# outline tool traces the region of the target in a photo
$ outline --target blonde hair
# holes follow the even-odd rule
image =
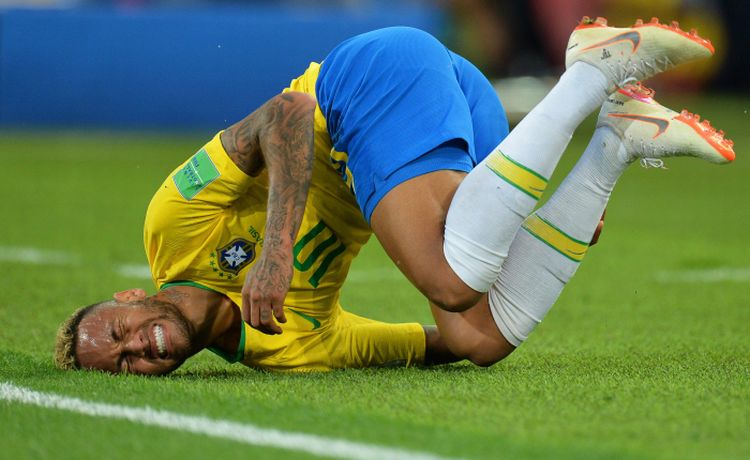
[[[76,347],[78,332],[78,327],[83,318],[97,307],[107,301],[97,303],[77,309],[69,318],[64,321],[58,329],[55,346],[54,360],[57,367],[64,370],[79,369],[80,367],[76,354]]]

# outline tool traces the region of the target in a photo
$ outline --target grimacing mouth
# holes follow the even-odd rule
[[[166,342],[164,330],[162,326],[158,324],[152,325],[152,332],[155,339],[151,346],[156,348],[154,355],[160,359],[164,359],[168,356],[168,352]]]

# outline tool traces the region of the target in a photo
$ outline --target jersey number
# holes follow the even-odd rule
[[[312,275],[308,280],[315,289],[335,258],[344,252],[346,249],[345,245],[339,241],[335,233],[329,229],[323,221],[319,221],[313,228],[300,238],[293,248],[294,262],[294,266],[298,271],[303,272],[310,271],[322,256],[322,261],[318,264]],[[302,262],[300,257],[304,251],[306,255]]]

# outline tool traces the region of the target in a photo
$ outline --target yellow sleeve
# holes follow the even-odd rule
[[[241,200],[242,206],[250,212],[254,211],[260,224],[264,223],[267,176],[251,177],[241,171],[224,150],[218,133],[215,137],[171,173],[160,186],[149,204],[144,227],[144,245],[154,281],[158,288],[165,282],[185,279],[198,258],[215,249],[217,244],[222,241],[234,214],[229,210],[236,207],[235,202]],[[191,276],[192,281],[204,281]]]
[[[424,363],[426,338],[422,325],[415,323],[390,324],[365,318],[342,310],[338,305],[329,322],[314,324],[304,324],[316,320],[290,307],[286,312],[288,322],[282,335],[264,336],[247,326],[246,330],[247,338],[242,362],[248,366],[280,371],[325,371],[333,369],[384,366],[408,366]]]
[[[174,216],[182,214],[190,216],[191,220],[198,214],[213,214],[230,205],[246,193],[251,184],[264,181],[264,177],[254,178],[243,173],[225,151],[221,143],[219,131],[212,139],[168,176],[155,195],[149,207],[150,218],[157,222],[162,207],[169,207],[168,224],[174,224]]]
[[[386,323],[362,317],[342,310],[338,330],[327,343],[333,358],[345,363],[345,367],[396,366],[409,366],[424,363],[426,344],[426,337],[423,327],[417,323]]]

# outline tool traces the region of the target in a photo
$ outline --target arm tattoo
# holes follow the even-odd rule
[[[246,118],[233,126],[222,137],[222,143],[235,164],[248,175],[255,176],[267,167],[269,178],[268,210],[264,240],[264,259],[277,261],[288,259],[291,255],[291,249],[301,222],[312,172],[314,140],[313,133],[313,116],[315,104],[311,97],[298,93],[284,93],[273,98]],[[280,267],[276,264],[269,264],[268,269],[272,271]],[[272,275],[273,280],[268,280],[273,284],[283,281]]]
[[[312,171],[313,131],[312,106],[308,104],[299,104],[290,94],[282,94],[278,103],[274,104],[271,119],[275,129],[261,140],[262,149],[266,152],[266,162],[276,162],[275,172],[269,165],[269,181],[270,179],[268,217],[265,233],[289,238],[289,242],[293,244],[303,213]],[[281,235],[285,231],[291,232],[287,235]]]

